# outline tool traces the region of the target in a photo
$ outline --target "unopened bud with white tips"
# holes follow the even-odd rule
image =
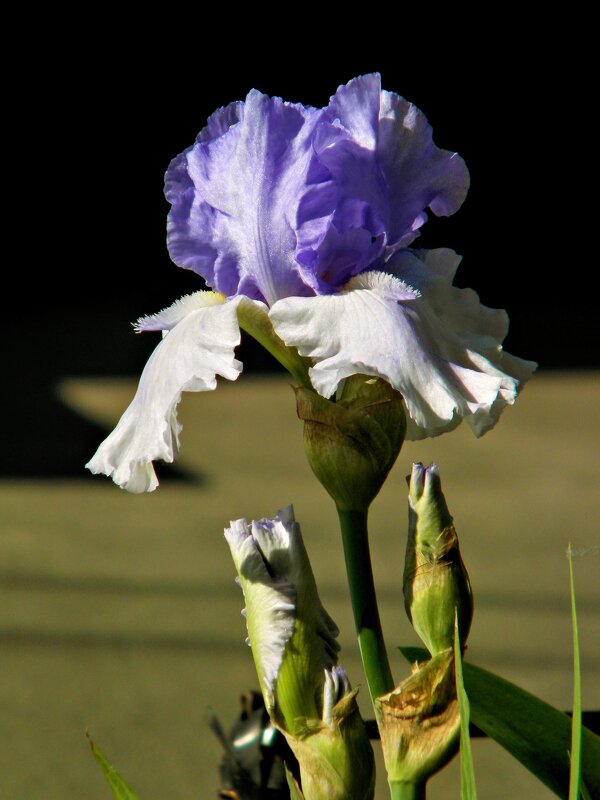
[[[246,617],[249,639],[266,707],[274,724],[282,731],[299,763],[300,775],[298,780],[289,774],[294,796],[308,800],[371,800],[374,790],[374,766],[373,753],[356,702],[356,690],[352,690],[345,670],[337,665],[338,629],[321,604],[311,567],[292,508],[288,506],[272,518],[249,523],[237,519],[225,532],[239,576],[246,603]]]

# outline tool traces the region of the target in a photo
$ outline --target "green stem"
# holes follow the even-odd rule
[[[393,781],[389,783],[391,796],[391,800],[425,800],[426,796],[425,782],[413,783]]]
[[[344,510],[338,509],[348,580],[356,630],[364,669],[372,700],[393,690],[394,684],[385,646],[376,599],[368,539],[367,511]]]
[[[313,389],[308,372],[308,361],[299,355],[296,349],[287,347],[283,341],[275,332],[267,314],[250,303],[242,303],[238,306],[237,315],[240,328],[250,335],[281,363],[296,380],[301,387]]]

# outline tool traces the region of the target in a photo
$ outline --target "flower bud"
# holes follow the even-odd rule
[[[246,603],[245,613],[252,652],[265,704],[272,721],[283,733],[299,763],[300,775],[288,776],[296,796],[311,800],[342,800],[349,797],[365,800],[373,797],[374,777],[373,753],[355,701],[356,691],[351,690],[345,671],[337,665],[338,629],[321,604],[311,567],[292,508],[288,506],[274,517],[249,524],[244,520],[236,520],[225,532],[239,576]]]
[[[451,650],[435,656],[423,665],[415,664],[412,674],[390,693],[376,699],[376,711],[378,716],[384,759],[390,785],[405,783],[421,784],[448,763],[458,749],[460,728],[460,721],[454,675],[454,656]]]
[[[296,390],[297,414],[304,422],[304,437],[305,451],[311,468],[340,510],[366,510],[379,491],[401,448],[406,431],[406,420],[402,396],[382,379],[359,375],[354,375],[345,381],[341,394],[335,401],[328,400],[313,392],[302,388]]]
[[[435,655],[453,647],[455,612],[458,619],[459,635],[463,646],[469,633],[473,608],[472,594],[467,572],[460,555],[458,540],[442,490],[438,467],[434,463],[426,468],[421,464],[414,464],[409,483],[409,530],[406,553],[403,587],[406,611],[413,626],[431,653]]]
[[[340,666],[324,673],[322,720],[307,720],[305,730],[295,737],[285,736],[299,763],[301,782],[301,787],[295,778],[289,776],[297,795],[305,800],[346,800],[350,798],[358,800],[370,800],[374,795],[375,774],[373,753],[356,701],[357,690],[352,690],[345,672]]]

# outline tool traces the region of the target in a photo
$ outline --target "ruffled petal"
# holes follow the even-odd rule
[[[168,332],[192,312],[199,309],[223,304],[226,298],[219,293],[207,291],[200,291],[180,298],[169,307],[155,314],[143,316],[134,323],[135,332],[159,331]]]
[[[207,119],[207,124],[197,136],[196,143],[208,143],[222,136],[234,125],[239,121],[242,111],[243,103],[237,101],[217,110]],[[187,155],[194,149],[194,144],[172,160],[165,176],[165,196],[169,202],[174,203],[180,195],[194,185],[187,171]]]
[[[464,200],[470,179],[461,157],[434,146],[431,128],[423,114],[397,94],[382,91],[379,74],[361,76],[340,87],[326,108],[319,110],[285,102],[251,90],[244,103],[235,103],[215,113],[193,145],[172,161],[166,176],[166,195],[172,206],[168,221],[168,247],[174,263],[202,274],[208,284],[227,296],[240,294],[272,304],[283,297],[337,292],[350,278],[367,270],[380,269],[393,252],[410,244],[427,218],[426,208],[438,215],[453,214]]]
[[[456,153],[438,148],[433,142],[432,129],[423,113],[413,105],[395,93],[382,91],[378,128],[377,155],[389,189],[390,224],[389,229],[389,247],[394,250],[408,245],[415,237],[418,230],[427,219],[426,208],[430,209],[436,216],[449,216],[456,212],[466,198],[470,181],[468,170],[462,158]]]
[[[427,218],[427,208],[437,215],[450,215],[458,209],[464,200],[469,186],[469,175],[463,160],[455,153],[440,149],[433,143],[431,127],[422,112],[397,94],[382,91],[380,75],[372,74],[359,77],[339,88],[315,129],[314,152],[321,169],[314,164],[308,175],[307,190],[298,208],[297,225],[297,259],[304,269],[303,278],[320,294],[337,290],[353,276],[367,270],[383,268],[383,263],[393,252],[410,244]]]
[[[290,298],[277,302],[269,313],[275,330],[288,346],[296,346],[301,355],[314,359],[310,375],[314,387],[323,396],[330,397],[343,379],[358,373],[382,377],[403,395],[409,417],[408,439],[436,435],[452,429],[465,417],[477,436],[482,435],[494,425],[502,409],[513,402],[524,380],[532,374],[535,365],[531,363],[504,357],[500,344],[493,336],[504,325],[495,314],[481,307],[479,315],[474,308],[472,294],[463,295],[443,277],[427,269],[425,262],[411,254],[402,254],[413,269],[397,269],[398,277],[378,272],[365,273],[351,280],[345,291],[337,295],[308,298]],[[440,293],[446,295],[446,305],[439,314]],[[445,287],[435,282],[436,274]],[[459,308],[464,299],[464,314]]]
[[[179,265],[199,272],[211,286],[226,295],[241,294],[270,303],[283,296],[310,294],[300,277],[295,257],[296,238],[293,227],[297,207],[303,193],[307,174],[312,159],[311,134],[320,112],[267,97],[253,90],[243,104],[238,104],[229,117],[240,119],[218,136],[204,140],[200,137],[193,147],[174,160],[167,174],[167,194],[172,206],[168,221],[168,244],[171,257]],[[220,133],[227,126],[214,124]]]
[[[513,404],[520,390],[537,368],[537,363],[511,355],[503,350],[502,343],[508,332],[509,320],[505,310],[490,308],[481,303],[476,292],[472,289],[454,287],[451,282],[462,258],[449,248],[440,248],[435,250],[407,251],[396,254],[386,267],[397,276],[417,288],[427,300],[432,313],[432,323],[441,328],[447,336],[452,336],[458,348],[463,348],[468,355],[468,365],[488,374],[503,378],[498,395],[489,410],[479,411],[467,417],[467,421],[477,435],[482,435],[494,425],[506,404]]]
[[[295,521],[293,507],[289,506],[278,511],[277,516],[273,519],[266,518],[252,523],[252,534],[263,556],[268,563],[272,575],[288,578],[297,590],[297,602],[303,623],[311,628],[313,634],[317,635],[318,645],[316,651],[319,669],[330,667],[337,662],[337,654],[340,648],[337,640],[339,629],[321,603],[309,559],[303,541],[299,523]]]
[[[178,448],[178,438],[181,427],[177,420],[177,408],[182,391],[203,391],[216,389],[216,375],[235,381],[242,369],[242,364],[234,358],[234,348],[240,343],[240,333],[237,321],[237,300],[215,305],[217,297],[213,292],[199,292],[174,304],[171,308],[138,322],[138,329],[162,329],[166,333],[146,364],[135,397],[115,428],[86,466],[95,474],[101,473],[112,477],[115,483],[134,493],[154,490],[159,484],[151,461],[159,459],[172,463]]]

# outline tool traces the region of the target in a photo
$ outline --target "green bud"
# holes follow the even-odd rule
[[[305,451],[311,468],[340,510],[366,510],[379,491],[398,455],[406,432],[406,420],[402,396],[382,379],[355,374],[346,380],[337,401],[327,400],[314,392],[301,388],[296,390],[297,414],[304,422],[304,437]]]
[[[460,719],[455,686],[453,651],[448,651],[434,657],[423,665],[415,665],[412,674],[390,693],[378,698],[376,703],[383,753],[390,786],[403,783],[421,784],[450,761],[458,749],[460,729]]]
[[[471,589],[467,572],[460,555],[458,539],[442,490],[438,467],[434,463],[426,468],[421,464],[414,464],[409,485],[409,530],[406,553],[403,587],[406,611],[416,631],[433,656],[453,648],[454,638],[454,621],[456,612],[461,643],[465,644],[472,620],[473,604]]]
[[[321,604],[312,570],[292,508],[288,506],[272,518],[248,523],[244,520],[235,520],[225,532],[232,554],[246,602],[245,612],[250,644],[265,704],[274,725],[281,730],[299,762],[300,775],[288,779],[295,782],[294,795],[309,800],[332,800],[350,798],[369,800],[373,796],[374,776],[373,752],[345,672],[336,664],[339,647],[337,642],[338,628]]]
[[[356,701],[357,690],[351,690],[346,674],[342,668],[337,667],[330,671],[326,671],[323,693],[323,711],[321,720],[306,720],[305,729],[295,737],[285,736],[299,763],[301,784],[293,777],[287,776],[296,796],[308,800],[370,800],[374,797],[375,774],[373,751],[365,731],[364,723],[360,715]]]

